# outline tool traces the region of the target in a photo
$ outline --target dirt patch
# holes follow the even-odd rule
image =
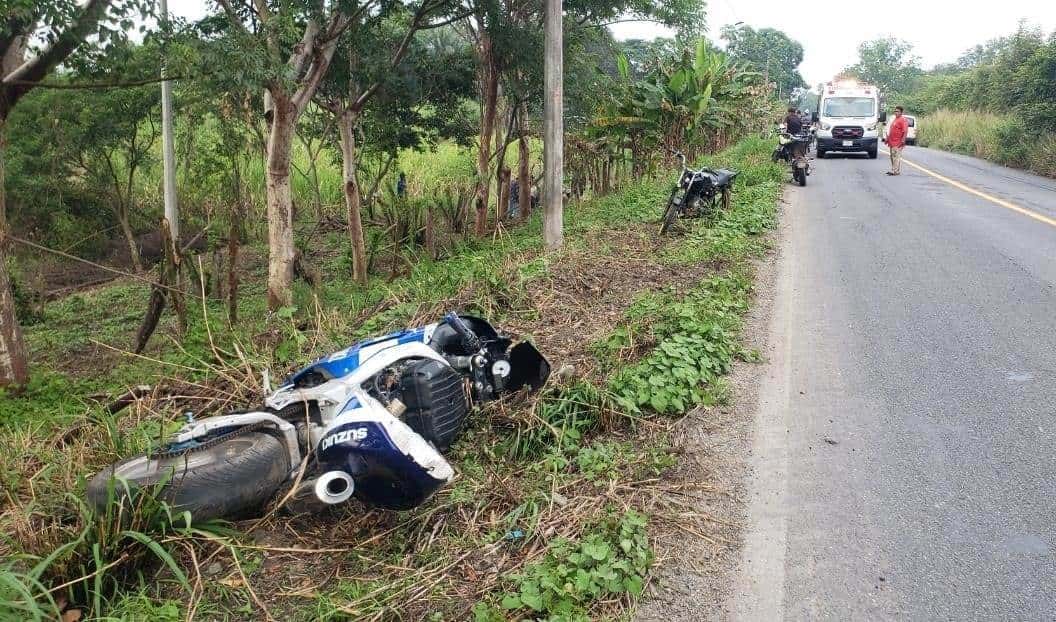
[[[680,467],[670,476],[677,482],[689,485],[698,492],[691,497],[692,511],[707,517],[700,537],[686,538],[684,533],[667,533],[661,537],[658,548],[662,555],[645,600],[638,608],[635,619],[639,622],[694,622],[726,619],[726,599],[735,578],[742,547],[747,508],[746,498],[754,421],[760,379],[759,366],[738,361],[727,378],[732,398],[728,405],[695,410],[679,423],[676,439],[682,458]],[[765,353],[777,271],[778,250],[769,250],[764,258],[753,262],[755,277],[751,308],[745,319],[741,340],[745,347]],[[779,248],[778,242],[784,234],[782,227],[769,236],[771,249]],[[786,220],[779,215],[779,223]]]
[[[584,246],[590,250],[604,244],[607,248],[605,253],[588,250],[575,250],[564,253],[547,277],[528,283],[527,293],[538,313],[539,319],[523,322],[515,318],[509,324],[510,330],[531,336],[541,351],[559,365],[568,364],[575,366],[577,376],[594,377],[595,356],[589,351],[590,345],[609,334],[622,319],[626,311],[640,293],[683,284],[695,284],[718,267],[712,264],[684,265],[668,265],[657,262],[658,250],[671,239],[661,240],[634,230],[610,230],[591,232]]]

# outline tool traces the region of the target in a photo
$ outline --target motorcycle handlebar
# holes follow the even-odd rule
[[[445,314],[444,318],[445,322],[462,338],[465,345],[472,351],[476,352],[482,349],[480,340],[477,336],[454,311]]]
[[[687,168],[686,164],[687,160],[685,155],[681,152],[674,149],[668,148],[667,151],[678,158],[680,162],[683,169]]]

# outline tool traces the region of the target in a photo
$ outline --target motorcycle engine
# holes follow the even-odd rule
[[[399,391],[406,408],[403,419],[413,429],[441,451],[447,451],[459,435],[469,411],[469,405],[462,376],[448,365],[435,360],[419,360],[411,363],[402,370],[399,381]]]

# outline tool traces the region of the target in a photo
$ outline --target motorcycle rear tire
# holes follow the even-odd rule
[[[109,481],[116,478],[125,479],[131,492],[158,483],[166,476],[171,474],[159,492],[159,498],[169,504],[176,512],[189,511],[196,522],[219,518],[243,518],[260,512],[286,479],[292,467],[284,442],[270,432],[258,430],[236,431],[217,443],[208,443],[180,452],[168,452],[160,454],[142,454],[111,465],[95,476],[87,485],[87,500],[98,509],[105,508],[109,500]],[[121,481],[114,481],[113,496],[119,499],[127,495]]]
[[[681,205],[681,201],[675,200],[679,189],[675,188],[670,195],[663,217],[660,231],[661,235],[666,234],[674,223],[677,218],[678,212]]]
[[[806,172],[802,169],[797,169],[795,173],[794,178],[799,184],[801,187],[805,187],[807,185]]]

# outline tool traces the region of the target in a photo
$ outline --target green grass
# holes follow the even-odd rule
[[[941,110],[919,119],[917,140],[920,145],[982,158],[1007,166],[1026,169],[1042,175],[1056,177],[1056,135],[1049,133],[1038,133],[1013,114],[995,114],[986,112]]]
[[[768,162],[770,144],[752,139],[714,159],[741,171],[732,210],[713,222],[687,221],[685,232],[659,244],[655,262],[684,268],[690,281],[672,289],[638,292],[609,338],[592,350],[604,375],[553,384],[528,405],[493,408],[479,414],[450,457],[461,476],[421,509],[353,518],[340,543],[357,552],[333,559],[345,579],[324,584],[312,601],[276,601],[273,594],[263,593],[280,619],[356,619],[390,611],[409,619],[501,619],[512,615],[567,620],[617,613],[638,595],[654,554],[647,539],[650,510],[645,488],[622,495],[620,509],[605,501],[606,491],[622,482],[653,481],[676,462],[661,427],[635,425],[640,418],[674,414],[680,398],[684,409],[722,395],[720,376],[742,352],[737,344],[739,320],[747,306],[751,278],[745,262],[765,249],[762,234],[772,227],[781,171]],[[632,184],[612,196],[569,205],[566,210],[567,251],[544,254],[538,217],[487,242],[464,241],[443,261],[418,260],[407,274],[391,281],[376,276],[367,288],[354,287],[340,271],[340,261],[322,262],[327,273],[323,289],[315,294],[298,285],[294,308],[269,316],[263,312],[260,272],[248,275],[240,326],[226,327],[219,303],[207,302],[208,331],[200,304],[191,305],[191,326],[181,348],[168,338],[172,326],[164,325],[149,353],[153,361],[114,356],[112,370],[85,367],[76,376],[45,370],[27,396],[0,395],[0,408],[10,414],[0,429],[0,470],[15,502],[1,521],[32,515],[28,524],[1,522],[12,535],[47,528],[48,538],[0,540],[0,551],[37,556],[8,569],[12,585],[27,585],[15,577],[97,523],[70,511],[83,484],[79,477],[116,458],[141,449],[172,425],[178,413],[169,409],[108,417],[87,393],[116,390],[130,383],[191,379],[215,383],[220,373],[255,376],[266,366],[278,372],[364,336],[395,328],[446,303],[484,314],[501,326],[505,317],[528,321],[546,312],[532,298],[531,287],[574,267],[573,259],[585,253],[619,256],[619,245],[595,243],[606,231],[653,230],[670,183],[666,178]],[[122,342],[130,337],[116,308],[132,305],[136,286],[118,285],[54,305],[52,322],[29,328],[29,341],[44,350],[66,342],[92,347],[85,333],[100,341]],[[181,582],[159,588],[148,564],[141,575],[114,577],[86,594],[96,613],[132,619],[141,614],[158,619],[187,614]],[[497,575],[487,592],[465,600],[473,584],[460,575],[430,574],[466,552],[509,560],[511,571]],[[198,608],[216,618],[246,619],[260,615],[246,588],[208,583]],[[105,556],[97,557],[76,543],[68,560],[85,574],[112,558],[115,543],[144,547],[143,541],[114,538],[110,529]],[[258,557],[242,560],[249,582],[270,580]],[[668,396],[663,404],[637,397],[643,382]],[[323,257],[335,257],[344,241],[341,234],[328,237]],[[65,445],[53,442],[57,432],[79,430]],[[629,353],[625,340],[637,335],[644,347]],[[65,516],[64,528],[55,531],[47,516]],[[144,524],[134,530],[157,539],[157,528]],[[210,349],[209,333],[223,352]]]

